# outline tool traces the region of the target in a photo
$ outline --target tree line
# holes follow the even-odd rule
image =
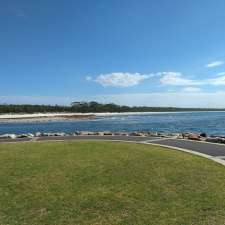
[[[110,112],[160,112],[193,111],[206,111],[210,110],[215,111],[221,110],[225,111],[225,109],[221,109],[197,108],[187,108],[165,107],[158,107],[136,106],[122,106],[111,103],[109,104],[103,104],[96,102],[85,102],[80,103],[75,102],[70,104],[72,105],[68,106],[52,105],[35,105],[23,104],[19,105],[11,104],[0,104],[0,114],[13,113],[34,113],[67,112],[72,112],[87,113]]]

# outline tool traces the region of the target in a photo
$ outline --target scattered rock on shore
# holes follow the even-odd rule
[[[103,131],[104,135],[113,135],[113,133],[109,131],[104,131],[104,133]]]
[[[205,133],[200,133],[200,137],[206,138],[207,136],[207,134]]]
[[[36,132],[35,135],[35,137],[41,137],[42,135],[42,133],[40,132]]]
[[[225,144],[225,137],[220,136],[216,137],[212,136],[211,137],[209,136],[205,133],[195,134],[197,133],[187,133],[189,132],[183,133],[171,133],[161,132],[143,131],[139,131],[128,133],[130,132],[121,132],[101,131],[76,131],[72,133],[58,132],[54,133],[52,132],[44,133],[40,132],[36,132],[35,134],[30,133],[24,134],[17,134],[19,135],[13,134],[6,134],[0,135],[0,139],[10,139],[23,138],[44,137],[51,137],[58,136],[62,137],[70,135],[71,136],[86,136],[90,135],[95,136],[127,136],[152,137],[177,138],[181,138],[198,141],[203,141],[215,143],[221,143]]]
[[[225,143],[225,138],[219,137],[209,137],[208,138],[207,137],[205,141],[207,142],[218,143]]]
[[[128,136],[128,133],[124,132],[114,132],[114,135],[119,136]]]
[[[189,134],[188,137],[189,140],[192,140],[201,141],[201,139],[200,135],[196,134]]]
[[[140,136],[144,137],[148,135],[147,134],[143,132],[133,132],[128,135],[133,136]]]
[[[23,134],[17,135],[17,138],[33,138],[34,136],[34,134],[28,133],[27,134]]]
[[[0,139],[4,139],[8,138],[13,139],[17,138],[17,135],[15,134],[2,134],[4,135],[0,135]]]

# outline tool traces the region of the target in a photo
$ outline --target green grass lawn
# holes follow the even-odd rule
[[[113,142],[95,142],[53,142],[6,144],[0,144],[0,225],[102,225],[120,224],[135,225],[225,225],[225,167],[209,160],[178,151],[149,145]]]

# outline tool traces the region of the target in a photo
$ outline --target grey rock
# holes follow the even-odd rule
[[[109,131],[104,131],[103,134],[106,135],[113,135],[113,133]]]
[[[58,132],[60,133],[53,133],[53,136],[66,136],[66,133],[62,132]]]
[[[42,136],[54,136],[50,133],[42,133]]]
[[[133,132],[128,135],[133,136],[140,136],[144,137],[146,135],[142,132]]]
[[[158,136],[158,132],[149,132],[149,136],[156,137]]]
[[[194,134],[189,132],[185,132],[183,133],[182,134],[183,139],[184,138],[188,138],[190,134],[191,135]]]
[[[42,135],[42,133],[40,132],[36,132],[35,135],[37,137],[41,137]]]
[[[17,137],[17,135],[15,134],[2,134],[4,135],[0,135],[0,138],[3,139],[7,138],[16,139]]]
[[[16,138],[28,138],[30,136],[27,134],[21,134],[16,136],[18,137]]]
[[[201,141],[201,139],[200,135],[196,134],[190,134],[188,137],[189,140],[194,140]]]
[[[200,137],[206,138],[207,136],[207,134],[205,133],[200,133]]]
[[[85,131],[81,131],[80,130],[79,135],[84,136],[92,135],[91,134],[91,132]]]
[[[26,135],[30,138],[33,138],[34,136],[34,134],[30,133],[29,133]]]
[[[219,143],[225,143],[225,138],[219,137],[209,137],[205,139],[206,142]]]
[[[128,136],[128,133],[126,132],[114,132],[114,135],[117,136]]]

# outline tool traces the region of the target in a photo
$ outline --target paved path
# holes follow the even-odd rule
[[[182,149],[190,151],[193,153],[202,154],[209,158],[215,159],[219,159],[222,163],[224,162],[225,164],[225,145],[220,144],[216,144],[204,142],[191,141],[187,140],[183,140],[172,138],[149,137],[127,136],[93,136],[89,135],[91,136],[74,136],[52,137],[36,137],[32,139],[28,138],[12,139],[0,139],[0,143],[17,142],[34,141],[38,142],[39,141],[61,141],[68,140],[72,141],[79,140],[98,140],[125,141],[130,141],[144,143],[148,143],[157,144],[182,150]]]
[[[168,139],[166,140],[158,140],[154,141],[154,143],[174,147],[182,148],[197,152],[215,157],[225,157],[225,145],[219,144],[215,144],[211,143],[194,141],[178,139]]]
[[[111,140],[132,141],[136,142],[151,141],[160,140],[160,137],[148,137],[130,136],[110,136],[112,135],[104,136],[95,136],[89,135],[87,136],[73,136],[55,137],[41,137],[37,140],[39,141],[48,140],[52,139],[50,140]]]

